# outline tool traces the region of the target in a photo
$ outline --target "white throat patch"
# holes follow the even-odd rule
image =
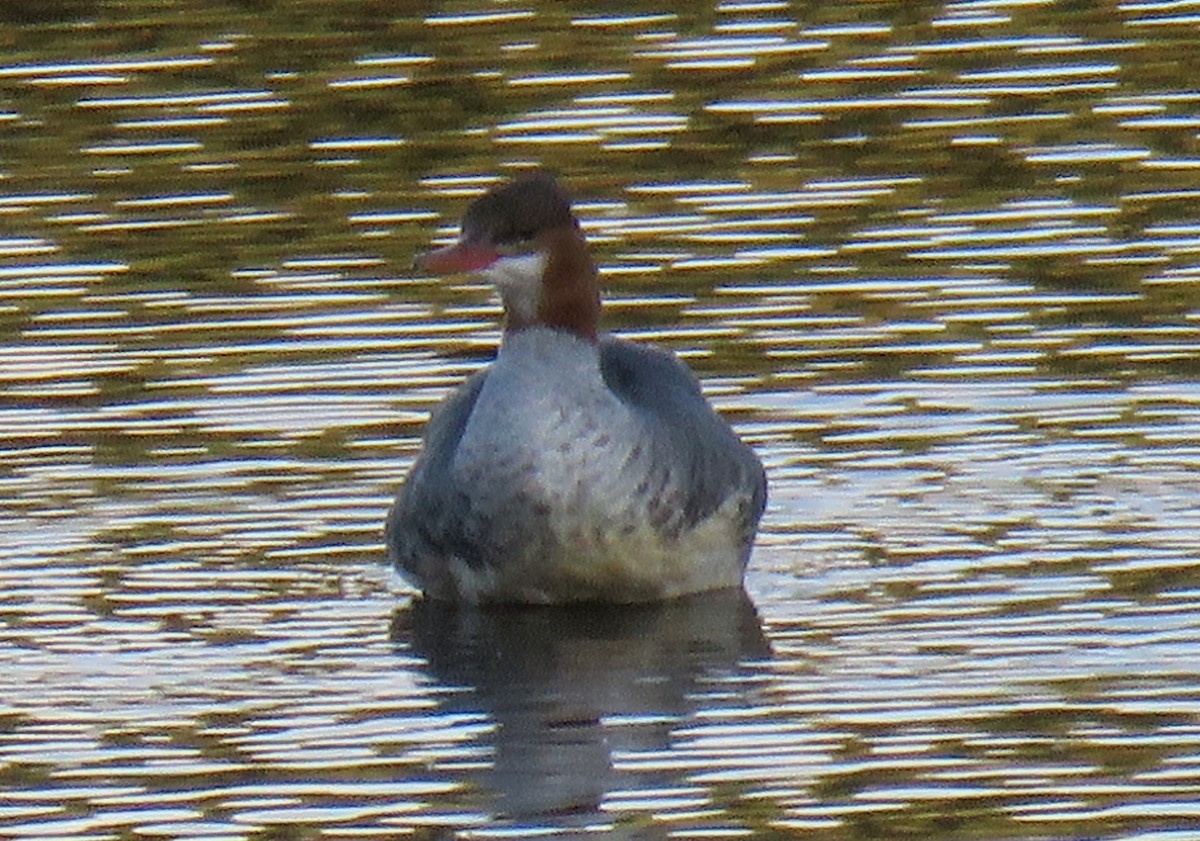
[[[517,320],[527,323],[536,321],[541,295],[542,279],[547,261],[546,255],[541,253],[503,257],[497,260],[479,274],[495,284],[500,292],[505,307]]]

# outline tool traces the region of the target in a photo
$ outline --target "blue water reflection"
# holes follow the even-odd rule
[[[740,705],[753,703],[747,679],[755,672],[748,666],[771,656],[751,599],[741,590],[706,594],[663,605],[483,609],[421,601],[394,615],[391,638],[405,651],[421,656],[434,687],[440,713],[479,715],[495,725],[480,736],[476,782],[486,790],[492,819],[516,826],[611,827],[614,816],[604,808],[615,794],[660,789],[668,776],[678,728],[706,707],[727,703],[731,695],[741,696]],[[661,754],[664,771],[648,774],[620,758]]]

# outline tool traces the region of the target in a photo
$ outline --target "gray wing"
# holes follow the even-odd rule
[[[709,516],[735,493],[747,500],[741,514],[748,544],[752,539],[766,502],[767,486],[764,468],[753,450],[738,438],[726,421],[715,412],[703,396],[695,376],[676,356],[657,348],[642,346],[608,337],[601,342],[600,357],[602,376],[611,391],[648,423],[648,445],[658,449],[654,463],[679,465],[677,475],[659,478],[683,494],[684,527],[691,527]]]
[[[451,468],[454,456],[487,374],[486,368],[472,376],[440,405],[430,419],[424,433],[421,453],[409,474],[389,514],[386,530],[389,561],[400,570],[408,573],[422,586],[441,571],[428,566],[450,556],[457,556],[472,565],[482,563],[478,541],[472,539],[475,524],[469,516],[469,499],[453,479]]]

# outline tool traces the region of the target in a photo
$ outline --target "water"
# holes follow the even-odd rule
[[[1199,518],[1199,190],[1195,10],[1185,3],[633,3],[618,12],[581,3],[457,3],[405,8],[346,2],[286,5],[61,1],[6,9],[0,88],[0,750],[0,837],[31,838],[691,837],[1200,839]],[[506,173],[540,161],[563,173],[603,270],[610,330],[675,349],[769,466],[772,497],[742,598],[717,595],[659,608],[474,614],[415,604],[381,566],[381,523],[432,405],[495,352],[498,308],[486,286],[411,271],[412,253],[451,235],[465,202]]]

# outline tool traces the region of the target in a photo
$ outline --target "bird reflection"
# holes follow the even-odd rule
[[[398,646],[424,659],[429,677],[445,688],[438,703],[442,711],[484,713],[497,725],[482,736],[493,757],[476,781],[494,795],[493,817],[521,825],[584,826],[608,819],[600,811],[606,794],[620,789],[667,783],[672,775],[665,770],[663,781],[623,770],[613,757],[623,753],[670,749],[672,731],[698,710],[728,702],[727,694],[747,663],[771,656],[754,605],[742,590],[710,592],[662,604],[482,608],[420,600],[393,615],[392,637]]]

